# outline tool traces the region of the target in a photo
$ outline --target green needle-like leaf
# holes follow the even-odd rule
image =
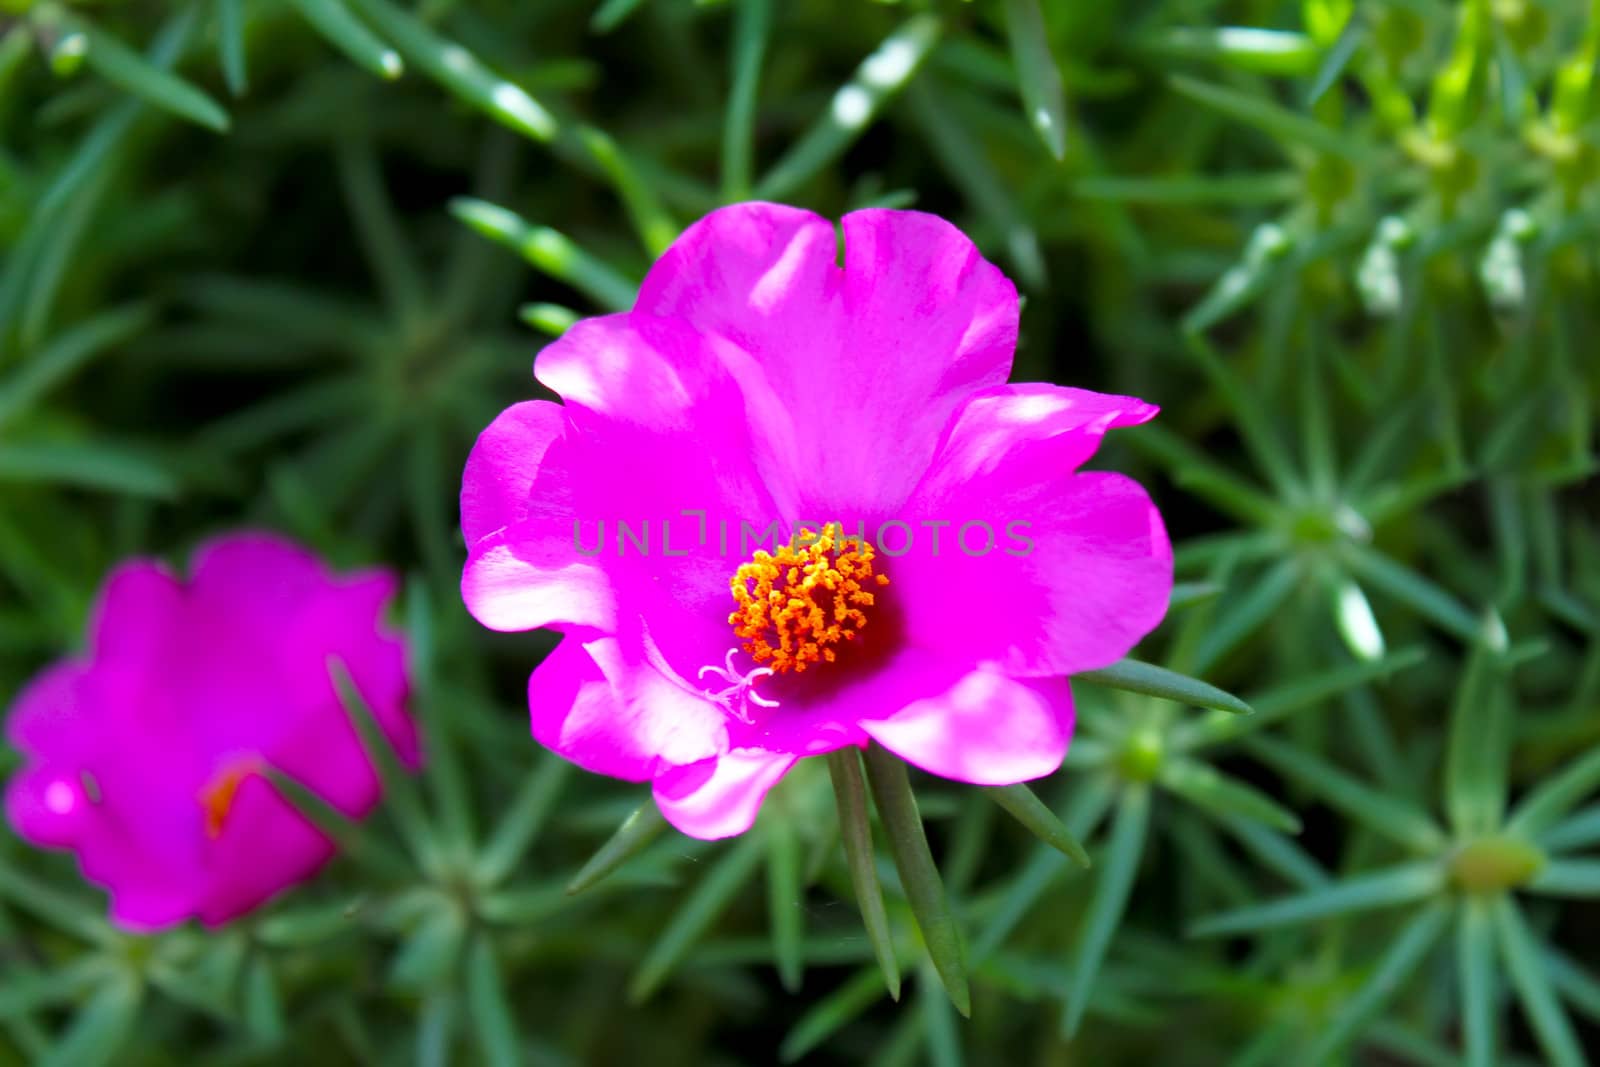
[[[793,1063],[820,1046],[845,1025],[861,1015],[884,995],[885,989],[881,972],[869,968],[859,972],[831,993],[817,1000],[800,1018],[789,1031],[779,1048],[779,1058],[786,1063]]]
[[[12,23],[0,37],[0,99],[8,95],[13,79],[31,53],[35,42],[33,33],[25,23],[18,21]]]
[[[418,1015],[415,1064],[419,1067],[447,1067],[451,1062],[451,1053],[459,1011],[458,998],[452,990],[442,990],[425,997]]]
[[[1300,475],[1290,459],[1290,454],[1269,414],[1270,408],[1255,385],[1246,381],[1206,338],[1196,311],[1185,318],[1183,339],[1186,347],[1225,402],[1252,460],[1280,497],[1293,498],[1304,492]],[[1291,240],[1288,231],[1274,223],[1264,223],[1253,232],[1246,249],[1243,266],[1248,271],[1277,274],[1276,262],[1287,254]]]
[[[1180,93],[1229,117],[1259,130],[1275,143],[1300,145],[1357,163],[1369,162],[1373,152],[1370,146],[1335,129],[1288,110],[1266,99],[1231,88],[1207,83],[1184,75],[1176,75],[1169,80],[1172,87]]]
[[[1552,1067],[1586,1067],[1587,1061],[1572,1026],[1554,991],[1537,942],[1513,899],[1507,894],[1493,903],[1493,919],[1506,967],[1527,1019]]]
[[[45,1008],[50,1008],[81,998],[83,994],[113,977],[112,965],[101,955],[88,955],[77,959],[56,970],[45,973],[22,972],[20,968],[8,969],[5,983],[0,988],[0,1019],[8,1019]]]
[[[261,920],[254,930],[254,936],[266,945],[283,948],[304,946],[327,942],[353,929],[355,913],[360,903],[359,899],[327,905],[319,905],[274,913]]]
[[[554,304],[537,302],[523,305],[518,310],[518,317],[529,326],[553,338],[561,336],[584,316],[570,308]]]
[[[982,789],[982,793],[1011,815],[1025,828],[1046,844],[1060,852],[1084,869],[1091,867],[1091,860],[1083,846],[1066,827],[1026,784],[1016,784],[1009,786]]]
[[[565,236],[550,228],[532,225],[506,209],[471,198],[459,197],[450,202],[450,211],[459,219],[483,235],[516,251],[538,269],[586,294],[607,310],[620,311],[632,307],[637,287],[617,271],[585,252]]]
[[[551,114],[524,90],[496,74],[462,46],[438,36],[420,19],[385,0],[350,0],[352,5],[394,43],[402,55],[451,92],[508,127],[537,141],[546,142],[555,137],[559,127]]]
[[[400,759],[371,706],[363,697],[345,665],[335,658],[330,658],[328,668],[344,708],[359,736],[365,752],[377,770],[383,786],[384,809],[391,812],[413,855],[425,865],[436,862],[436,848],[432,832],[414,779]]]
[[[566,890],[570,894],[576,894],[595,884],[642,851],[662,833],[669,825],[652,800],[648,800],[624,820],[612,836],[584,865],[568,884]]]
[[[542,921],[559,913],[572,904],[563,884],[542,882],[535,885],[511,887],[486,894],[478,899],[478,915],[487,921],[508,926],[525,926]],[[625,888],[631,881],[625,876],[620,876],[607,884],[606,889]],[[642,880],[642,884],[653,884],[647,880]]]
[[[71,442],[15,441],[0,443],[0,483],[41,483],[155,498],[173,498],[180,492],[178,479],[167,465],[145,454],[136,446],[108,441]]]
[[[977,211],[985,224],[1004,234],[1006,248],[1019,280],[1025,288],[1038,289],[1046,285],[1045,268],[1036,231],[1014,192],[993,165],[981,140],[952,111],[952,105],[930,77],[906,86],[905,96],[911,111],[943,170]]]
[[[379,77],[391,81],[400,77],[405,68],[398,53],[381,41],[338,0],[289,0],[296,10],[332,44],[357,63]]]
[[[1245,740],[1246,749],[1287,777],[1311,789],[1333,806],[1375,833],[1419,852],[1436,852],[1444,847],[1446,839],[1443,830],[1424,812],[1410,803],[1359,780],[1309,752],[1273,738],[1257,736]]]
[[[43,246],[31,260],[32,276],[29,287],[29,302],[23,310],[18,335],[21,348],[25,350],[36,348],[47,334],[58,297],[68,279],[70,267],[92,235],[92,225],[101,218],[101,202],[107,196],[117,172],[114,164],[87,182],[79,194],[63,207],[52,223]]]
[[[442,897],[401,946],[389,969],[389,983],[402,989],[425,990],[443,983],[453,968],[468,930],[466,915]]]
[[[1251,587],[1235,596],[1223,598],[1211,624],[1196,646],[1190,667],[1198,671],[1208,669],[1258,628],[1281,607],[1301,581],[1297,560],[1284,559],[1253,581]]]
[[[1412,863],[1354,876],[1340,882],[1303,893],[1218,914],[1199,921],[1191,929],[1192,936],[1223,936],[1297,925],[1341,915],[1392,907],[1422,899],[1442,891],[1447,884],[1444,867],[1436,863]]]
[[[1584,809],[1558,823],[1542,834],[1537,835],[1539,843],[1551,852],[1556,853],[1588,848],[1600,845],[1600,805],[1595,805]]]
[[[1237,204],[1250,205],[1279,203],[1292,200],[1303,191],[1304,180],[1298,173],[1290,171],[1256,174],[1228,175],[1191,174],[1151,177],[1111,175],[1087,175],[1074,179],[1070,187],[1073,196],[1084,200],[1169,205],[1210,204],[1220,205]]]
[[[1011,932],[1036,905],[1045,892],[1061,878],[1066,861],[1064,854],[1053,848],[1036,849],[1026,863],[1012,878],[989,916],[987,924],[974,942],[973,958],[981,963],[990,960]],[[1071,834],[1080,840],[1088,836],[1110,809],[1116,794],[1114,780],[1108,775],[1100,775],[1086,780],[1069,802],[1063,822]]]
[[[1128,442],[1132,447],[1157,459],[1172,470],[1175,480],[1228,512],[1253,525],[1269,525],[1276,521],[1280,508],[1278,502],[1254,484],[1209,457],[1179,436],[1158,426],[1147,426]]]
[[[866,789],[859,757],[853,748],[842,748],[826,756],[834,792],[841,840],[862,920],[890,996],[899,1000],[901,980],[897,956],[876,871],[876,863],[867,804]]]
[[[87,20],[71,16],[63,22],[65,31],[82,33],[87,41],[86,64],[103,78],[152,105],[219,132],[227,131],[230,123],[226,111],[208,95],[190,83],[155,64]]]
[[[414,706],[422,731],[423,771],[429,794],[439,809],[440,834],[444,849],[460,854],[470,850],[474,835],[472,800],[461,759],[462,753],[443,712],[443,702],[437,696],[437,664],[436,619],[425,578],[415,574],[407,580],[405,590],[405,620]],[[415,480],[439,484],[432,468],[437,466],[437,439],[430,433],[413,439],[411,472]],[[441,508],[418,501],[412,514],[420,529],[439,528],[448,524]],[[443,553],[450,551],[442,545],[436,551]]]
[[[961,1040],[956,1020],[951,1010],[951,1002],[936,989],[940,982],[940,977],[934,967],[925,960],[918,968],[917,1000],[930,1062],[935,1067],[962,1067]]]
[[[1346,559],[1351,569],[1370,586],[1401,602],[1468,643],[1475,644],[1487,639],[1484,620],[1468,610],[1455,598],[1421,575],[1370,547],[1351,542],[1344,545]]]
[[[11,375],[0,380],[0,427],[20,413],[28,411],[40,398],[95,358],[124,343],[150,325],[154,316],[152,306],[144,302],[114,307],[64,331],[33,355]]]
[[[962,939],[938,870],[930,851],[905,762],[875,743],[866,750],[865,761],[867,778],[909,903],[929,954],[949,997],[963,1015],[970,1017],[971,1004]]]
[[[1588,899],[1600,896],[1600,858],[1553,858],[1546,863],[1527,888],[1533,892],[1545,895]]]
[[[772,20],[772,0],[738,0],[735,6],[733,43],[731,51],[731,86],[724,118],[722,160],[722,197],[729,204],[750,198],[754,150],[754,128],[761,74]]]
[[[485,1063],[492,1067],[516,1067],[526,1062],[515,1022],[515,1015],[508,1000],[500,964],[488,936],[481,933],[473,939],[467,953],[466,972],[466,994],[473,1032]]]
[[[1243,71],[1280,76],[1300,76],[1312,73],[1319,54],[1314,42],[1303,33],[1244,26],[1225,26],[1212,28],[1172,27],[1150,36],[1142,42],[1149,50],[1169,56],[1209,60]]]
[[[1563,953],[1547,945],[1542,956],[1552,984],[1567,1002],[1594,1022],[1600,1023],[1600,978]]]
[[[229,92],[235,97],[243,96],[248,87],[242,12],[243,0],[215,0],[217,36],[222,69]]]
[[[286,1023],[276,975],[265,959],[258,956],[249,962],[244,973],[243,992],[243,1014],[246,1027],[254,1039],[269,1047],[281,1042],[286,1032]]]
[[[377,280],[391,314],[402,322],[422,311],[425,289],[422,272],[404,235],[384,184],[377,155],[370,145],[354,139],[341,140],[334,153],[341,187],[369,269]],[[300,0],[304,2],[323,2],[319,0]]]
[[[642,4],[644,0],[604,0],[591,18],[590,27],[596,34],[605,34],[611,32],[623,24]]]
[[[628,996],[632,1003],[642,1002],[652,995],[689,950],[704,934],[755,874],[763,855],[762,842],[758,835],[748,834],[727,847],[709,871],[704,875],[678,911],[666,924],[652,946],[645,954],[629,983]]]
[[[1450,909],[1445,902],[1435,902],[1422,910],[1403,927],[1383,954],[1365,982],[1322,1031],[1307,1055],[1307,1063],[1322,1063],[1363,1031],[1365,1027],[1389,1002],[1437,944],[1449,923]]]
[[[1252,713],[1252,707],[1237,697],[1200,680],[1161,667],[1131,659],[1124,659],[1107,667],[1080,673],[1072,677],[1090,683],[1162,698],[1189,705],[1245,715]]]
[[[782,985],[790,993],[798,992],[803,980],[804,892],[801,882],[800,844],[789,812],[778,807],[762,822],[762,830],[767,846],[767,872],[768,906],[775,961]],[[769,797],[767,804],[776,804],[776,799]]]
[[[109,110],[82,139],[77,150],[59,170],[32,207],[22,233],[8,249],[4,269],[0,271],[0,349],[26,315],[36,315],[53,304],[59,272],[41,270],[41,262],[52,255],[63,260],[81,232],[82,226],[71,226],[69,216],[93,207],[143,108],[138,100],[128,100]],[[150,63],[158,67],[169,67],[187,43],[195,21],[192,10],[185,10],[166,23],[149,50]],[[13,31],[5,40],[22,39]]]
[[[590,158],[594,160],[617,192],[644,247],[652,258],[659,257],[678,236],[679,228],[664,208],[652,183],[641,174],[636,164],[610,135],[592,126],[585,125],[576,128],[576,138]]]
[[[1323,703],[1332,697],[1361,685],[1386,678],[1396,672],[1417,665],[1426,658],[1425,650],[1418,646],[1397,651],[1377,660],[1352,664],[1302,676],[1251,698],[1249,705],[1255,714],[1246,718],[1223,714],[1211,714],[1194,723],[1183,724],[1179,729],[1179,746],[1189,749],[1197,749],[1229,741],[1277,723],[1298,711]]]
[[[1481,897],[1466,898],[1458,910],[1456,950],[1461,1002],[1461,1024],[1464,1036],[1465,1067],[1494,1067],[1498,1060],[1495,951],[1489,900]]]
[[[1061,75],[1049,50],[1047,28],[1038,0],[1006,0],[1005,9],[1007,31],[1027,120],[1038,134],[1053,158],[1059,161],[1065,158],[1067,120],[1065,99]]]
[[[38,1061],[37,1067],[98,1067],[115,1063],[124,1045],[133,1034],[142,998],[142,987],[132,976],[123,976],[111,980],[86,1002],[73,1018],[61,1039],[44,1058]]]
[[[1086,1011],[1102,964],[1125,911],[1146,839],[1152,798],[1147,786],[1127,786],[1117,804],[1108,840],[1076,948],[1076,953],[1061,1022],[1062,1032],[1069,1037],[1076,1034]]]
[[[1339,36],[1325,54],[1306,92],[1305,107],[1311,107],[1337,82],[1366,38],[1367,28],[1365,19],[1357,15],[1349,18]]]
[[[1160,784],[1202,809],[1217,815],[1234,815],[1259,821],[1275,829],[1297,835],[1301,828],[1301,819],[1256,788],[1220,772],[1208,764],[1196,760],[1179,758],[1163,761],[1158,778]]]
[[[1174,584],[1169,599],[1169,613],[1179,611],[1185,608],[1209,602],[1221,594],[1222,586],[1218,583],[1207,581],[1197,582],[1178,582]]]
[[[319,795],[298,781],[273,768],[267,768],[266,775],[279,793],[309,821],[334,841],[340,852],[367,869],[370,874],[385,879],[406,877],[411,871],[411,866],[390,848],[362,831],[362,826],[351,821]]]
[[[553,810],[564,786],[571,776],[571,764],[550,752],[540,755],[538,767],[526,777],[476,861],[474,873],[482,885],[496,885],[509,876],[535,839]],[[586,884],[593,884],[614,866],[594,875]],[[658,832],[665,823],[645,821]],[[640,811],[656,812],[653,803],[648,803]],[[639,844],[640,849],[655,837],[652,833]],[[623,827],[627,828],[640,813],[636,812]],[[585,872],[601,857],[598,853]],[[619,864],[634,852],[617,860]]]
[[[1487,650],[1477,646],[1472,652],[1454,698],[1449,727],[1445,772],[1446,806],[1453,826],[1460,834],[1479,834],[1491,832],[1502,823],[1508,787],[1512,715],[1504,668]]]
[[[1327,873],[1312,857],[1293,841],[1256,821],[1233,816],[1227,816],[1218,820],[1264,867],[1275,872],[1296,887],[1310,889],[1329,884],[1330,879]]]
[[[1537,837],[1554,827],[1566,814],[1600,787],[1600,747],[1593,747],[1581,757],[1531,788],[1514,809],[1506,825],[1507,832],[1533,837]],[[1593,819],[1600,820],[1600,809],[1590,813]]]
[[[891,96],[898,92],[916,72],[940,36],[941,24],[934,15],[920,14],[911,18],[890,36],[858,67],[853,78],[833,95],[828,111],[806,132],[758,183],[755,192],[758,199],[775,200],[784,198],[834,160],[859,137]]]

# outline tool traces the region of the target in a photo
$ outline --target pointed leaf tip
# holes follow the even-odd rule
[[[866,750],[867,777],[910,905],[933,965],[952,1003],[963,1016],[971,1017],[971,997],[960,933],[937,868],[932,857],[910,782],[906,764],[887,750],[875,744]]]
[[[1120,689],[1200,707],[1247,715],[1253,713],[1251,706],[1236,696],[1200,680],[1154,665],[1131,659],[1124,659],[1105,668],[1077,673],[1073,678],[1106,687]]]
[[[1092,866],[1090,856],[1079,841],[1025,783],[1010,786],[986,788],[983,793],[1014,818],[1025,828],[1046,844],[1062,853],[1084,870]]]
[[[592,886],[613,872],[648,846],[667,828],[668,824],[653,801],[647,801],[623,821],[615,832],[585,864],[566,886],[566,894],[574,895]]]

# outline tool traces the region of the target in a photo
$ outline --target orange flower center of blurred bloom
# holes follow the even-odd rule
[[[199,800],[204,816],[205,832],[209,838],[216,839],[221,835],[227,818],[231,811],[239,789],[245,779],[259,771],[258,764],[253,758],[234,760],[216,773],[199,794]]]
[[[874,572],[874,548],[862,540],[834,535],[837,527],[826,527],[820,536],[804,528],[792,545],[780,547],[774,554],[757,549],[751,561],[740,566],[729,583],[738,607],[728,618],[746,653],[759,665],[779,674],[802,671],[819,662],[834,662],[842,645],[856,639],[867,624],[877,588],[890,584],[887,576]]]

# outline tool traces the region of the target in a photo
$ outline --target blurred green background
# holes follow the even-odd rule
[[[181,559],[199,538],[246,524],[283,530],[345,567],[385,562],[409,575],[398,613],[412,637],[430,766],[362,827],[335,827],[346,852],[322,878],[220,933],[117,934],[70,861],[0,835],[0,1063],[586,1063],[1161,1064],[1583,1064],[1600,1028],[1600,541],[1594,418],[1600,394],[1600,3],[1584,0],[1214,2],[691,0],[0,0],[0,705],[41,665],[76,648],[104,571],[130,553]],[[890,1001],[849,886],[827,773],[807,764],[783,783],[750,835],[710,846],[661,831],[647,809],[606,848],[610,875],[572,896],[564,888],[646,795],[566,768],[526,736],[524,681],[553,636],[487,634],[459,606],[458,475],[475,435],[502,407],[534,395],[532,356],[577,317],[627,307],[644,269],[680,228],[717,205],[755,196],[837,214],[867,204],[917,207],[954,220],[1017,282],[1025,301],[1015,377],[1137,394],[1164,407],[1157,424],[1112,439],[1099,460],[1149,484],[1175,537],[1179,584],[1170,618],[1134,655],[1243,697],[1254,716],[1209,709],[1234,699],[1182,677],[1075,684],[1081,725],[1066,768],[1034,789],[1090,850],[1087,872],[1034,838],[976,790],[917,778],[921,807],[966,950],[973,1019],[958,1016],[933,973],[887,852],[879,858],[904,993]]]

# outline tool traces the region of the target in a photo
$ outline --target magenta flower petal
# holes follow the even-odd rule
[[[807,517],[824,513],[875,515],[898,504],[924,472],[947,420],[971,391],[1003,383],[1010,369],[1017,334],[1018,304],[1015,288],[958,229],[936,216],[910,211],[862,210],[843,218],[844,267],[840,268],[834,227],[817,215],[778,205],[751,202],[716,210],[689,228],[652,268],[641,288],[634,312],[681,319],[703,332],[726,338],[754,358],[784,408],[793,431],[793,477],[803,493],[796,503]]]
[[[68,770],[37,766],[19,772],[9,784],[5,796],[7,821],[14,827],[19,835],[44,847],[69,849],[79,840],[92,813],[92,804],[80,779]]]
[[[702,839],[719,839],[741,834],[753,825],[765,795],[799,759],[798,755],[755,748],[738,748],[692,765],[670,768],[654,780],[654,798],[663,815],[683,833]]]
[[[1039,778],[1056,771],[1065,755],[1073,724],[1073,708],[1069,684],[1064,678],[1015,679],[993,669],[979,669],[965,675],[946,691],[911,703],[884,718],[865,717],[861,725],[874,740],[908,761],[935,775],[979,785],[1006,785]]]
[[[647,781],[663,766],[694,763],[723,750],[727,744],[727,724],[721,710],[690,689],[646,665],[638,668],[626,663],[622,644],[612,637],[599,638],[585,643],[575,636],[567,636],[531,675],[529,693],[533,735],[539,742],[585,769],[632,781]]]
[[[250,775],[240,783],[229,818],[208,859],[210,875],[197,907],[198,918],[208,926],[218,926],[265,903],[284,887],[312,877],[334,855],[334,844],[260,775]],[[372,777],[370,766],[362,766],[366,776]],[[370,789],[373,802],[377,800],[377,788]]]
[[[1069,473],[1092,454],[1106,428],[1148,421],[1157,409],[1138,400],[1046,386],[1013,386],[974,398],[958,417],[931,470],[906,510],[913,519],[954,518],[937,547],[930,537],[894,563],[913,642],[994,661],[1018,675],[1067,674],[1102,667],[1120,658],[1164,617],[1172,582],[1172,551],[1158,512],[1141,486],[1117,474]],[[952,618],[974,619],[970,627],[951,626]]]
[[[864,211],[844,217],[841,230],[805,211],[760,202],[719,209],[689,228],[648,273],[633,312],[580,322],[538,356],[534,373],[564,404],[518,404],[485,431],[464,476],[462,507],[468,558],[461,589],[470,612],[494,629],[556,627],[568,636],[530,679],[531,730],[541,743],[592,771],[652,784],[659,808],[686,834],[722,838],[750,827],[765,793],[797,759],[875,740],[932,772],[966,781],[998,785],[1038,778],[1059,766],[1072,732],[1072,702],[1064,675],[1119,659],[1162,618],[1171,584],[1171,553],[1159,515],[1136,484],[1114,475],[1078,473],[1108,430],[1148,421],[1157,408],[1140,400],[1044,385],[1007,385],[1019,309],[1014,286],[949,223],[916,212]],[[872,548],[840,538],[803,546],[788,540],[802,523],[818,533],[826,522],[878,543]],[[974,519],[991,530],[980,551],[962,551],[956,535]],[[892,548],[881,539],[891,525],[917,536]],[[946,529],[943,553],[925,526]]]
[[[395,578],[378,571],[338,578],[307,551],[271,535],[248,533],[217,539],[195,552],[192,578],[182,582],[151,561],[131,561],[109,576],[92,619],[90,655],[47,669],[22,693],[7,721],[8,736],[29,761],[7,786],[6,815],[18,834],[40,846],[74,850],[86,878],[108,888],[113,919],[135,929],[153,929],[194,916],[211,925],[233,919],[314,873],[333,852],[332,844],[276,792],[263,772],[272,767],[290,775],[354,818],[377,803],[381,785],[331,681],[329,662],[342,662],[403,761],[414,765],[419,758],[415,729],[403,706],[407,696],[403,645],[380,624]]]
[[[460,501],[461,524],[464,537],[470,545],[525,518],[532,503],[532,483],[547,450],[564,433],[565,415],[562,406],[545,401],[529,401],[508,407],[480,435],[467,461]]]
[[[41,671],[18,694],[5,721],[6,738],[20,751],[55,752],[64,760],[73,761],[94,747],[96,739],[91,725],[85,725],[85,715],[93,679],[88,664],[73,660],[63,660]]]
[[[117,566],[106,579],[90,627],[89,642],[95,656],[102,661],[117,660],[132,665],[141,664],[159,669],[164,637],[178,625],[184,597],[181,585],[164,565],[156,561],[136,559]],[[142,619],[144,624],[137,626],[127,625],[129,619]]]
[[[477,619],[493,628],[511,630],[550,625],[613,631],[620,625],[614,603],[649,596],[680,616],[676,625],[655,627],[674,644],[690,643],[690,673],[699,666],[709,605],[727,597],[727,573],[701,553],[684,553],[709,524],[770,513],[775,508],[757,464],[774,465],[737,417],[744,397],[714,345],[697,333],[667,321],[611,316],[578,324],[540,354],[536,367],[540,379],[569,398],[561,436],[548,439],[542,430],[525,513],[470,545],[462,586],[465,603]],[[478,501],[516,499],[522,490],[499,491],[485,484],[501,477],[493,457],[514,432],[497,421],[475,450],[464,479],[463,503],[477,516]],[[674,554],[625,549],[623,524],[647,543],[673,538]],[[682,515],[684,508],[706,512],[702,518]],[[715,655],[726,645],[718,631]]]

